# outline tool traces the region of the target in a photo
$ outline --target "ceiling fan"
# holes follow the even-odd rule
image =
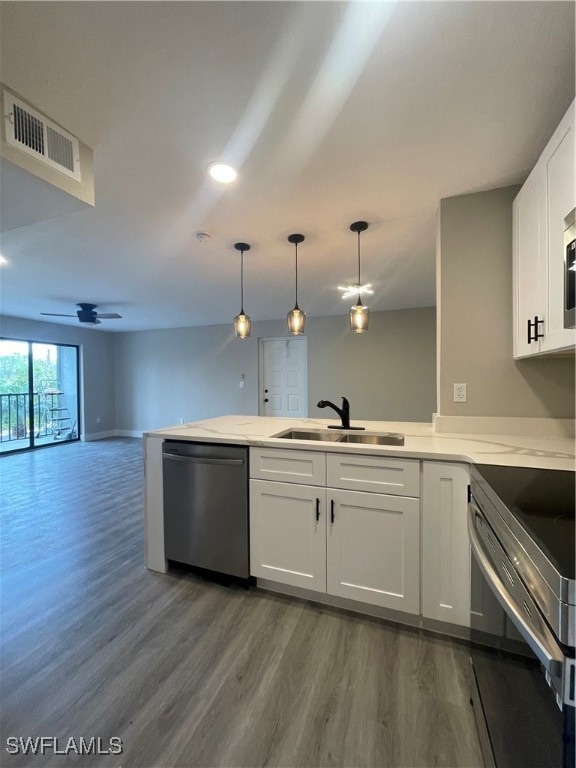
[[[121,315],[117,313],[97,313],[96,311],[97,305],[89,303],[78,303],[77,306],[81,308],[75,313],[81,323],[97,324],[101,323],[101,319],[122,319]],[[40,314],[47,316],[69,317],[73,317],[75,316],[70,314],[48,313],[41,312]]]

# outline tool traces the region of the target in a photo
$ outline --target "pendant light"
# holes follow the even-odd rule
[[[241,256],[241,309],[239,314],[234,319],[234,330],[236,338],[242,339],[250,337],[251,333],[251,320],[249,316],[245,314],[243,304],[243,253],[250,250],[250,245],[248,244],[239,242],[234,245],[234,248],[240,252]]]
[[[294,335],[301,335],[304,331],[306,318],[306,314],[298,307],[298,245],[306,239],[302,234],[293,234],[288,237],[288,241],[295,245],[295,306],[287,315],[288,327],[290,332]]]
[[[354,333],[363,333],[368,330],[370,309],[362,303],[361,296],[359,292],[356,305],[351,308],[349,313],[350,321],[350,330]],[[360,234],[368,228],[368,223],[364,221],[357,221],[350,225],[350,230],[357,233],[358,261],[358,286],[361,286],[361,268],[360,245]]]

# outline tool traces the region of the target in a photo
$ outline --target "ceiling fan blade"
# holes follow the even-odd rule
[[[47,316],[71,317],[76,317],[76,315],[53,313],[48,313],[42,312],[39,314]]]
[[[117,313],[96,313],[96,317],[102,319],[120,319],[123,317]]]

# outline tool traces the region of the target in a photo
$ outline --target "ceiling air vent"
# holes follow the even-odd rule
[[[49,119],[20,100],[8,91],[4,89],[4,114],[6,142],[33,156],[45,164],[80,182],[81,177],[78,140]]]

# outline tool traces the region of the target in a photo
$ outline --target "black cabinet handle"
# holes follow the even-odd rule
[[[269,400],[268,398],[264,398],[264,402],[266,403],[270,401]]]
[[[333,499],[331,501],[331,523],[334,524],[335,518],[335,503]]]
[[[316,521],[319,521],[320,517],[320,513],[319,509],[320,505],[320,499],[318,498],[316,498],[316,511],[315,513]]]
[[[534,316],[533,320],[528,319],[527,324],[527,340],[528,344],[535,342],[544,337],[544,332],[540,330],[540,326],[543,326],[544,320],[539,318],[538,316]]]

